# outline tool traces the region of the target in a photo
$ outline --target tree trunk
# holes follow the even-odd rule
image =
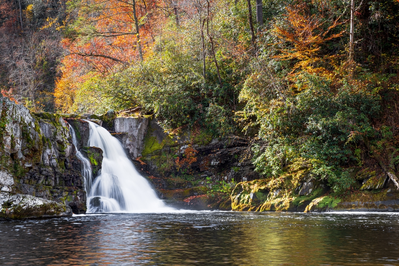
[[[217,71],[217,73],[219,81],[220,87],[222,87],[222,81],[220,73],[219,67],[216,56],[215,51],[215,49],[213,39],[210,33],[209,29],[210,11],[210,4],[209,0],[207,0],[207,34],[211,44],[211,49],[214,61]]]
[[[256,38],[253,24],[252,9],[251,0],[247,0],[248,5],[249,21],[251,33],[252,38],[252,42],[253,46],[255,49],[256,51]]]
[[[136,32],[139,54],[141,62],[143,62],[143,55],[141,43],[139,29],[138,20],[136,12],[136,1],[134,0],[132,0],[133,8],[133,14],[135,22]]]
[[[177,4],[174,0],[172,3],[174,11],[176,24],[178,28],[180,25],[179,20],[179,16],[177,6]]]
[[[395,176],[397,175],[395,175],[391,172],[387,172],[388,177],[391,179],[397,188],[398,190],[399,188],[399,179]]]
[[[395,185],[398,190],[399,190],[399,181],[398,177],[394,174],[394,170],[390,167],[385,165],[384,161],[375,151],[374,153],[374,157],[377,161],[380,166],[389,178]],[[370,148],[368,144],[366,142],[366,148],[367,146],[370,151]]]
[[[354,0],[351,0],[350,19],[350,32],[349,51],[349,57],[350,71],[350,75],[353,76],[353,72],[354,54],[354,19],[355,5]]]
[[[22,13],[21,0],[18,0],[19,6],[20,16],[20,20],[21,30],[23,30],[23,20]]]
[[[203,69],[203,75],[205,82],[206,80],[206,56],[205,43],[204,30],[205,18],[202,22],[202,18],[200,13],[200,27],[201,35],[202,51]]]
[[[261,27],[263,24],[263,11],[262,0],[257,0],[256,11],[258,27]]]

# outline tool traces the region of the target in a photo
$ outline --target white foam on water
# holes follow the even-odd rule
[[[89,146],[97,147],[103,150],[103,159],[101,173],[94,180],[89,191],[87,200],[89,204],[88,213],[127,212],[168,212],[173,211],[173,208],[167,207],[158,197],[146,179],[139,174],[132,163],[128,158],[120,142],[114,137],[104,128],[92,122],[88,121],[90,128]]]
[[[81,152],[77,149],[77,140],[75,132],[72,126],[70,124],[69,126],[72,137],[72,142],[75,147],[76,153],[77,158],[82,162],[83,169],[82,167],[82,173],[84,180],[85,190],[86,192],[90,191],[90,189],[92,185],[92,172],[91,165],[88,159],[83,156]],[[87,200],[87,209],[89,209],[89,203]]]

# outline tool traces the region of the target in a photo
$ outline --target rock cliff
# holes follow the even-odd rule
[[[131,158],[136,158],[141,156],[141,153],[144,147],[143,146],[145,135],[147,131],[148,125],[149,120],[145,118],[115,118],[114,123],[114,136],[118,138],[121,142],[123,146]]]
[[[211,135],[198,129],[173,135],[166,134],[155,120],[129,118],[115,119],[115,135],[120,139],[129,155],[143,175],[152,182],[160,197],[179,207],[184,207],[204,209],[231,209],[239,211],[273,211],[277,210],[288,211],[327,211],[340,210],[399,211],[399,193],[383,173],[377,173],[368,169],[351,169],[358,183],[353,191],[337,194],[330,191],[327,184],[312,178],[308,164],[298,161],[295,169],[278,179],[270,179],[262,178],[255,172],[251,160],[252,156],[249,140],[234,136],[221,139],[213,139]],[[227,194],[232,190],[231,195]]]
[[[228,194],[220,192],[229,190],[238,181],[255,179],[259,177],[253,170],[254,168],[246,156],[249,152],[247,140],[237,137],[226,138],[221,140],[213,139],[211,135],[198,129],[194,131],[185,131],[173,136],[164,132],[155,120],[131,118],[116,118],[114,124],[113,133],[122,143],[127,153],[143,176],[147,177],[151,182],[161,198],[165,199],[170,204],[180,207],[185,207],[201,209],[211,209],[215,208],[230,209],[230,199]]]
[[[86,194],[83,187],[83,180],[80,173],[80,164],[75,155],[75,150],[71,143],[68,126],[60,115],[50,114],[32,114],[26,108],[0,96],[0,209],[0,218],[7,218],[48,217],[71,215],[72,210],[76,213],[84,213],[86,208]]]
[[[170,134],[165,133],[155,120],[143,118],[117,118],[113,111],[101,116],[80,116],[70,115],[64,118],[60,115],[44,113],[32,114],[24,107],[0,96],[0,218],[21,218],[67,216],[76,213],[84,213],[86,209],[86,194],[84,190],[84,181],[81,175],[81,162],[77,159],[66,120],[74,128],[77,140],[77,147],[90,161],[93,171],[93,179],[101,171],[102,151],[95,147],[87,147],[90,134],[88,123],[80,118],[89,119],[103,125],[122,142],[126,152],[143,176],[150,180],[160,197],[175,206],[202,209],[226,209],[259,211],[276,210],[299,211],[356,210],[399,210],[399,193],[382,174],[368,169],[354,169],[353,173],[358,181],[358,190],[338,195],[331,193],[326,185],[311,178],[307,164],[299,162],[295,170],[277,179],[263,179],[255,172],[251,160],[252,155],[249,140],[235,136],[218,139],[211,138],[211,134],[198,129]]]

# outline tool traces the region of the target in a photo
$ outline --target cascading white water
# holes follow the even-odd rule
[[[86,193],[89,191],[92,185],[92,171],[90,163],[88,159],[84,157],[80,151],[78,149],[76,135],[74,130],[70,124],[69,126],[72,137],[72,142],[75,147],[76,153],[76,155],[78,158],[82,163],[83,168],[82,170],[82,174],[84,178],[84,184]],[[88,204],[87,202],[87,207],[89,207]]]
[[[90,126],[90,131],[89,146],[97,147],[103,149],[103,159],[101,173],[95,178],[90,190],[88,200],[89,204],[88,213],[103,212],[149,212],[170,211],[172,209],[165,206],[163,202],[159,199],[147,180],[139,174],[132,163],[127,157],[121,143],[105,129],[87,120]]]

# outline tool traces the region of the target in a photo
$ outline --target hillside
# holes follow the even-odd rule
[[[245,139],[255,169],[259,174],[262,182],[268,182],[269,189],[281,188],[289,195],[298,195],[306,181],[324,188],[321,194],[343,195],[363,191],[399,188],[398,172],[399,124],[398,95],[399,83],[399,0],[334,1],[316,0],[232,0],[147,0],[141,1],[105,0],[56,0],[44,1],[22,0],[3,0],[0,5],[0,88],[2,94],[24,105],[32,111],[102,114],[112,109],[128,117],[131,109],[136,116],[157,119],[164,130],[172,136],[188,132],[210,138],[225,138],[234,136]]]

